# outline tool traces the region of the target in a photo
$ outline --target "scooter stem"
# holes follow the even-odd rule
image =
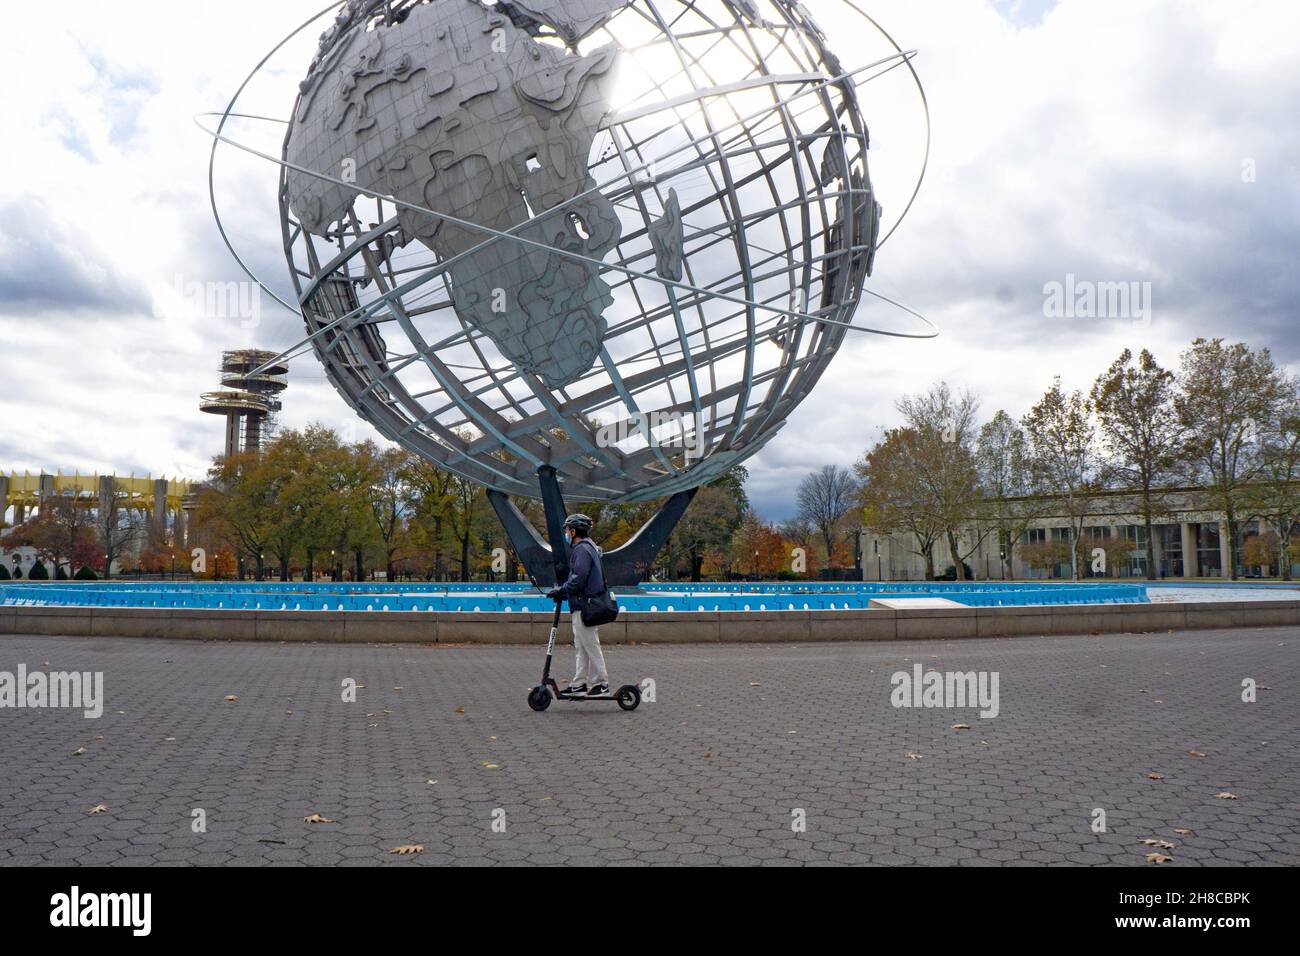
[[[546,658],[542,680],[543,685],[548,682],[551,667],[554,647],[561,615],[562,604],[562,600],[557,599],[553,620],[549,635]]]

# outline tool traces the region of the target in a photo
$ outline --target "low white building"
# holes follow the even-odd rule
[[[29,578],[32,567],[36,564],[38,557],[36,550],[29,546],[21,546],[10,549],[5,547],[2,536],[0,536],[0,562],[10,574],[11,579],[19,579],[15,573],[16,569],[21,571],[21,581]],[[53,565],[47,561],[45,566],[51,580],[55,577],[56,571]],[[113,576],[122,572],[122,565],[115,560],[112,567]],[[65,562],[65,572],[67,567]]]
[[[29,576],[31,569],[37,562],[37,554],[34,548],[24,546],[9,550],[0,542],[0,563],[10,573],[11,577],[25,579]],[[53,569],[46,567],[52,577],[54,573]]]
[[[1160,515],[1152,518],[1156,578],[1229,577],[1229,533],[1222,513],[1204,508],[1204,491],[1196,488],[1179,488],[1162,491]],[[1068,548],[1071,520],[1058,501],[1050,499],[1035,502],[1037,515],[1010,549],[992,527],[984,525],[961,532],[957,549],[966,555],[965,562],[975,580],[1003,580],[1003,553],[1010,550],[1008,579],[1070,579]],[[1140,500],[1132,491],[1098,492],[1083,524],[1081,578],[1146,578],[1146,530],[1139,506]],[[864,581],[924,581],[927,565],[915,534],[881,534],[865,529],[859,533]],[[1024,557],[1031,546],[1060,543],[1067,560],[1052,567],[1033,567]],[[955,565],[946,535],[942,535],[932,548],[935,573],[941,576]],[[1242,524],[1241,540],[1269,529],[1253,519]],[[1266,576],[1267,569],[1244,567],[1238,554],[1238,576]],[[1300,578],[1300,560],[1292,568],[1293,576]],[[1094,571],[1094,562],[1103,570]]]

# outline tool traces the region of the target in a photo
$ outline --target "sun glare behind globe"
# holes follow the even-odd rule
[[[281,232],[309,343],[339,394],[386,437],[473,481],[507,493],[535,496],[538,468],[554,467],[570,498],[638,501],[696,487],[752,456],[776,433],[823,372],[851,328],[881,235],[881,212],[868,170],[869,132],[853,78],[804,4],[784,0],[515,0],[488,6],[465,0],[381,4],[356,0],[343,6],[306,69],[281,155]],[[659,434],[617,426],[655,422]],[[878,65],[907,64],[901,50]]]

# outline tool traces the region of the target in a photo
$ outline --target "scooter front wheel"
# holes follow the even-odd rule
[[[641,701],[641,694],[638,686],[629,684],[619,688],[615,696],[620,708],[626,711],[633,711],[638,707]]]
[[[538,712],[545,711],[549,706],[552,700],[552,695],[549,689],[544,685],[537,685],[530,692],[528,696],[528,703],[531,709]]]

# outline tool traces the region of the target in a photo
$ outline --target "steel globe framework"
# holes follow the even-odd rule
[[[307,330],[332,383],[350,404],[387,437],[473,481],[510,494],[537,496],[537,469],[554,468],[567,496],[585,500],[640,500],[686,490],[710,480],[762,448],[819,379],[847,333],[879,238],[880,213],[867,168],[868,132],[856,91],[806,7],[783,0],[540,0],[484,7],[462,0],[349,5],[324,37],[286,138],[281,184],[282,232]],[[449,27],[445,42],[455,45],[459,28],[478,42],[471,55],[491,56],[483,36],[550,58],[551,74],[598,56],[617,57],[617,80],[555,122],[585,110],[596,117],[584,173],[549,191],[521,189],[526,213],[485,224],[446,211],[482,207],[480,195],[426,206],[417,191],[394,188],[393,166],[410,166],[410,150],[446,145],[446,133],[419,143],[392,78],[423,66],[385,32],[414,30],[420,17],[418,41],[436,50],[429,25]],[[542,282],[565,283],[597,321],[586,353],[554,360],[547,341],[520,346],[465,304],[457,289],[508,278],[510,261],[537,250],[558,252]],[[468,92],[464,103],[439,111],[436,122],[479,124],[478,154],[498,161],[491,144],[521,116],[548,110],[525,101],[488,104],[491,115],[476,115]],[[432,98],[434,88],[494,82],[493,70],[462,56],[463,75],[414,77],[407,85]],[[615,217],[601,246],[580,245],[598,212]],[[590,293],[589,275],[564,276],[570,260],[599,275],[603,289]],[[538,150],[553,147],[555,137],[533,125]],[[462,241],[438,247],[435,233],[453,228]],[[440,170],[435,162],[420,186],[427,197]],[[549,333],[562,338],[575,330],[557,321]],[[546,250],[547,223],[555,223],[556,246]],[[580,101],[592,83],[566,93]],[[515,308],[506,285],[502,311]]]
[[[283,362],[312,350],[343,399],[386,437],[483,487],[535,584],[566,574],[565,498],[594,501],[668,500],[630,541],[605,555],[606,582],[633,586],[642,579],[698,488],[759,451],[813,388],[850,330],[921,339],[935,335],[870,328],[852,320],[864,293],[925,318],[865,287],[878,248],[897,228],[919,191],[926,163],[893,226],[884,231],[868,168],[869,131],[858,96],[864,83],[904,66],[926,103],[911,57],[851,0],[837,0],[836,30],[876,32],[894,52],[846,71],[807,6],[792,0],[350,0],[307,21],[262,59],[218,118],[208,176],[214,215],[231,254],[262,289],[305,320],[307,338],[247,373],[280,372]],[[218,142],[279,164],[280,230],[296,296],[289,302],[257,278],[232,245],[218,211],[213,171]],[[230,118],[267,120],[234,111],[248,83],[288,41],[334,10],[304,79],[278,156],[258,151],[224,133]],[[541,498],[549,543],[521,513],[510,495]]]

